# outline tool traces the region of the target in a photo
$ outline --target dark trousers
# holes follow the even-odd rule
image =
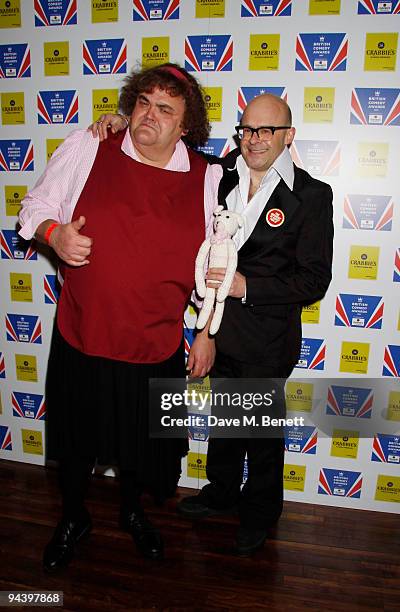
[[[210,483],[203,488],[199,498],[208,506],[221,509],[238,504],[239,508],[240,523],[244,527],[263,529],[276,522],[282,512],[283,502],[284,439],[282,435],[276,438],[210,438],[208,448],[206,473]],[[291,373],[291,367],[273,367],[260,364],[246,364],[217,353],[215,364],[211,372],[211,378],[275,378],[286,379]],[[248,461],[248,479],[241,491],[244,464],[246,453]]]
[[[63,517],[77,519],[82,515],[85,500],[88,490],[91,476],[95,463],[95,458],[77,458],[75,457],[69,460],[61,460],[59,466],[59,481],[62,498]],[[120,489],[121,507],[124,511],[129,512],[136,510],[140,507],[140,497],[143,491],[143,487],[138,481],[133,471],[129,470],[120,470]]]

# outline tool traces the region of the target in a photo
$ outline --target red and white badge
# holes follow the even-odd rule
[[[266,221],[269,226],[273,227],[277,227],[281,226],[284,222],[285,218],[283,211],[277,208],[272,208],[267,212],[266,217]]]

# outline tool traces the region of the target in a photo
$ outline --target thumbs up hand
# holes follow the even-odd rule
[[[93,243],[92,239],[80,233],[86,222],[85,216],[80,216],[79,218],[69,223],[58,225],[52,232],[49,239],[49,244],[63,261],[72,266],[77,267],[89,264],[88,258],[91,252],[91,248]]]

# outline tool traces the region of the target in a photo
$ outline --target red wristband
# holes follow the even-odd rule
[[[51,235],[55,228],[59,226],[60,224],[56,222],[55,222],[51,224],[46,231],[44,237],[45,242],[48,244],[49,244],[49,240]]]

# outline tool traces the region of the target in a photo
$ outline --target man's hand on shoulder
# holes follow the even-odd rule
[[[107,139],[108,135],[108,129],[111,129],[111,132],[115,134],[116,133],[126,128],[129,124],[128,118],[126,116],[119,114],[112,114],[110,113],[101,115],[97,121],[91,124],[88,128],[92,133],[93,137],[99,137],[100,142]]]

